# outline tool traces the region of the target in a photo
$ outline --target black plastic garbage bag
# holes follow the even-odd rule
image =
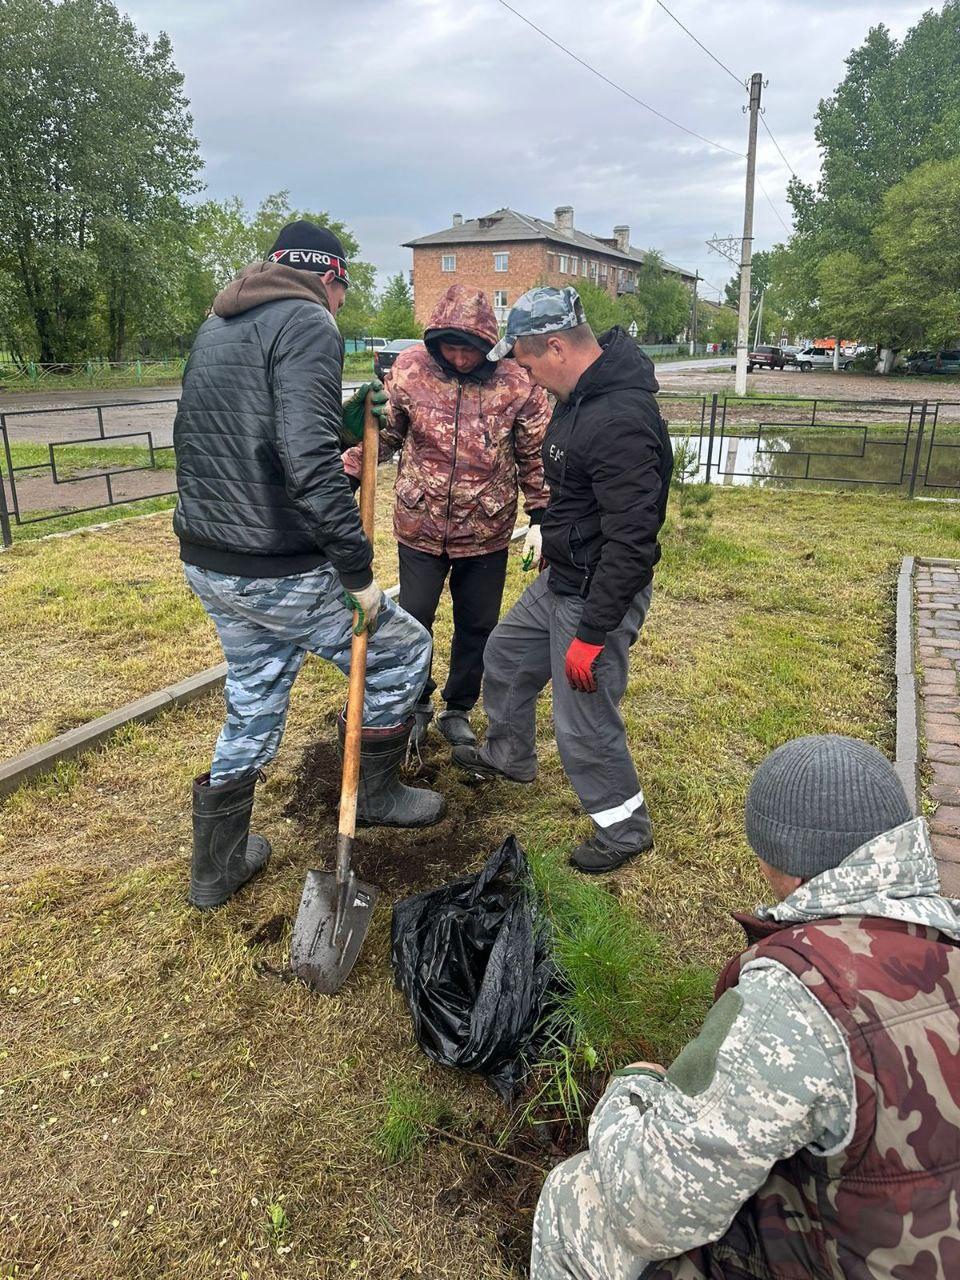
[[[511,834],[478,873],[396,903],[392,920],[392,964],[397,987],[404,992],[420,1047],[435,1062],[484,1075],[505,1101],[512,1098],[529,1063],[536,1059],[556,979],[547,922],[540,914],[525,853]]]

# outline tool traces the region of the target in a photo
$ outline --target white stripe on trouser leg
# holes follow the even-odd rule
[[[589,815],[598,826],[606,828],[625,820],[644,803],[644,797],[641,791],[621,804],[600,812],[594,813]]]

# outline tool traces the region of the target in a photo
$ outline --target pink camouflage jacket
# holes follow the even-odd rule
[[[458,377],[445,372],[424,345],[402,351],[384,379],[390,400],[390,426],[381,431],[379,457],[383,462],[400,450],[393,532],[399,542],[426,553],[457,558],[495,552],[507,547],[516,522],[519,486],[523,491],[528,514],[546,507],[549,496],[540,453],[550,413],[545,394],[511,358],[482,368],[478,373]],[[464,330],[493,345],[499,336],[492,308],[483,293],[453,284],[437,305],[424,336],[429,345],[432,330]],[[361,450],[356,446],[344,454],[344,467],[351,476],[360,476]]]

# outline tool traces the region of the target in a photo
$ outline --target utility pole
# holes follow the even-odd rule
[[[698,285],[700,277],[697,269],[695,279],[692,302],[692,335],[689,353],[691,356],[696,354],[698,322]]]
[[[736,362],[735,391],[738,396],[745,396],[747,384],[747,359],[749,348],[749,333],[751,289],[751,273],[757,134],[762,84],[762,73],[753,73],[750,83],[749,127],[743,229],[740,271],[740,298]]]

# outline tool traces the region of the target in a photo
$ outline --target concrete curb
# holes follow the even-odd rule
[[[23,784],[54,769],[58,763],[78,756],[102,745],[119,729],[129,723],[147,723],[170,709],[184,706],[222,687],[227,673],[227,664],[223,663],[139,699],[16,756],[0,762],[0,798],[7,796]],[[399,584],[394,584],[383,592],[388,598],[395,599],[399,593]],[[528,525],[515,530],[511,540],[515,541],[526,535]]]
[[[913,556],[903,557],[897,584],[896,613],[896,748],[895,767],[914,813],[918,812],[919,748],[918,713],[915,638],[913,620],[913,598],[916,561]]]

